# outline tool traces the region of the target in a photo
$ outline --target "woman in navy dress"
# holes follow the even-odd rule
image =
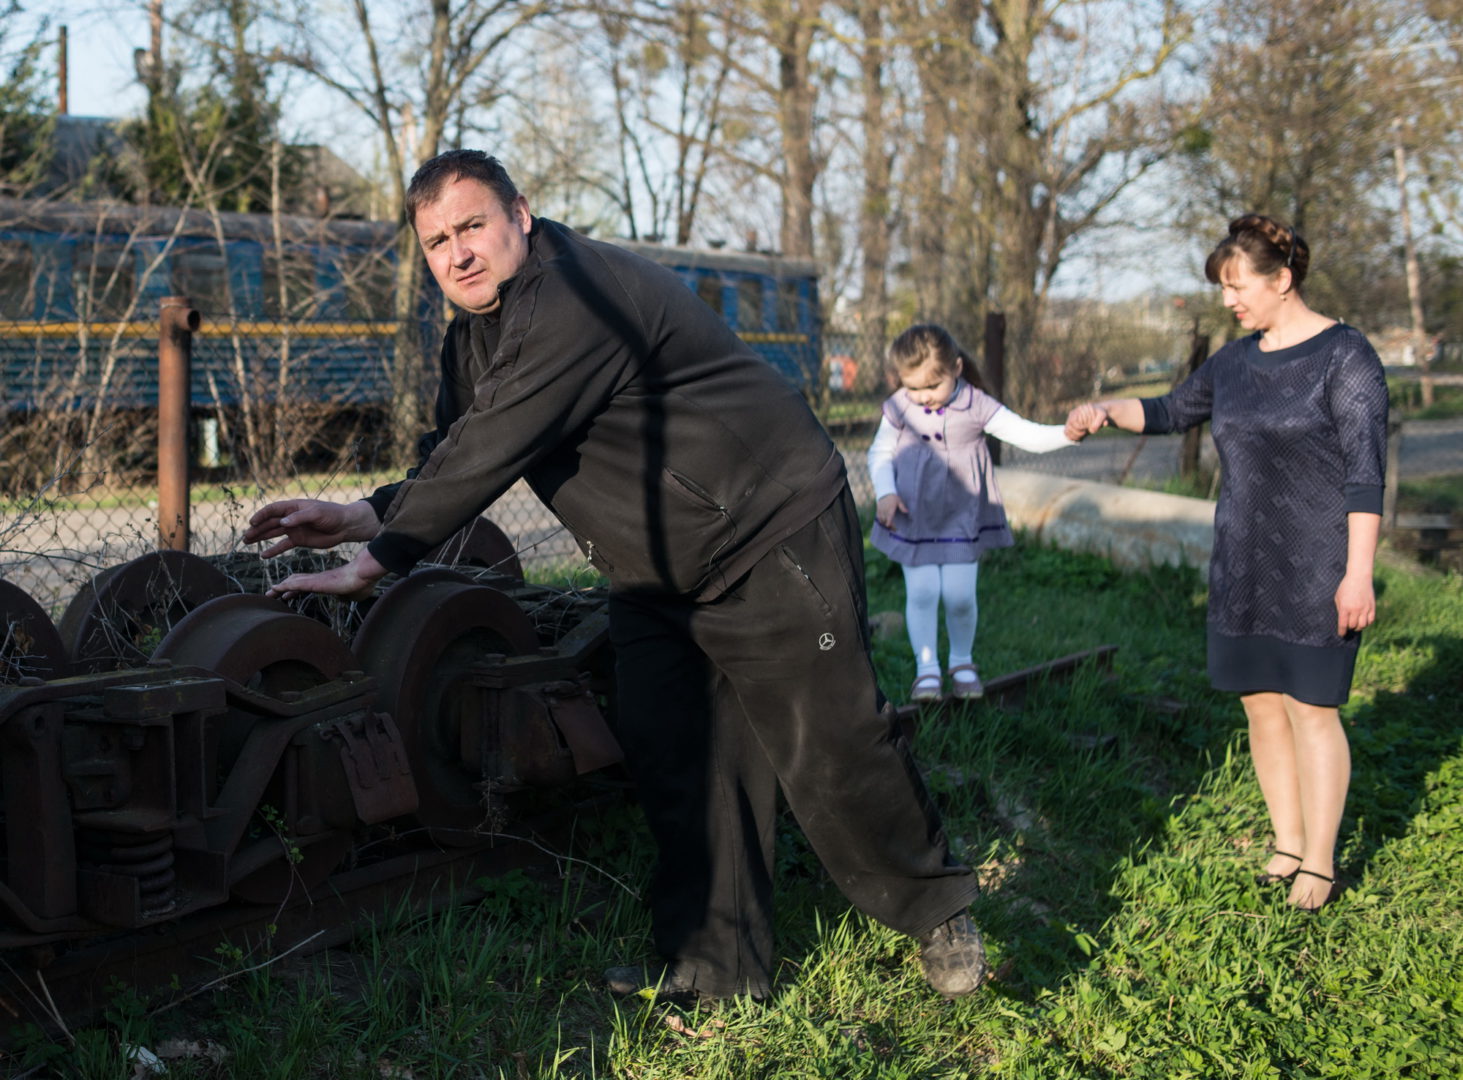
[[[1349,746],[1337,710],[1348,698],[1361,630],[1374,621],[1373,562],[1380,529],[1388,402],[1385,380],[1377,353],[1359,331],[1310,309],[1301,291],[1311,261],[1308,245],[1293,229],[1261,214],[1237,218],[1206,262],[1206,277],[1222,287],[1223,301],[1249,335],[1226,344],[1175,391],[1160,398],[1111,400],[1078,407],[1068,419],[1069,434],[1093,432],[1107,423],[1134,432],[1175,433],[1209,420],[1220,459],[1221,476],[1209,586],[1208,667],[1214,687],[1238,692],[1247,715],[1253,761],[1274,831],[1274,851],[1257,880],[1289,885],[1288,903],[1313,912],[1336,896],[1334,853],[1350,776]]]

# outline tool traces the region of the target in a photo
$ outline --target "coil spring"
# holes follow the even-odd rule
[[[174,842],[172,831],[138,834],[126,834],[110,832],[84,832],[79,836],[78,859],[87,869],[110,874],[132,877],[138,881],[141,900],[141,913],[148,918],[169,914],[177,906]]]

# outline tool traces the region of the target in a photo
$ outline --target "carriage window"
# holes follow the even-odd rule
[[[34,258],[28,242],[15,240],[0,240],[0,321],[31,320],[35,315],[33,283],[35,275]]]
[[[187,297],[194,307],[206,315],[232,313],[233,305],[229,287],[227,261],[213,248],[203,246],[174,248],[170,258],[172,295]]]
[[[763,294],[762,280],[756,278],[744,277],[737,281],[738,307],[737,325],[739,329],[746,330],[764,329]]]
[[[800,331],[804,329],[803,322],[800,312],[799,282],[795,280],[783,280],[778,283],[777,326],[780,331]]]
[[[365,320],[390,319],[393,314],[392,299],[395,281],[395,266],[389,255],[382,251],[343,253],[337,264],[345,301],[346,318]]]
[[[715,275],[708,275],[697,278],[697,295],[719,315],[723,314],[724,308],[722,293],[722,283],[720,277]]]
[[[307,249],[286,248],[281,259],[275,250],[266,249],[263,256],[262,289],[262,311],[269,318],[289,319],[309,317],[315,311],[319,299],[313,253]]]
[[[74,248],[72,268],[72,285],[77,317],[90,320],[129,319],[138,315],[135,248],[128,242],[79,240]]]

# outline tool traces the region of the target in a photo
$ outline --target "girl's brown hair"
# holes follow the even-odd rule
[[[1205,274],[1210,283],[1221,284],[1220,277],[1226,265],[1237,256],[1243,255],[1254,272],[1263,276],[1273,276],[1286,267],[1291,271],[1292,288],[1299,292],[1309,269],[1310,252],[1308,245],[1293,227],[1285,225],[1275,219],[1259,214],[1248,214],[1230,221],[1227,237],[1219,243],[1206,260]]]
[[[933,360],[946,370],[954,370],[977,389],[983,389],[979,374],[973,359],[947,330],[935,324],[917,324],[900,333],[889,346],[888,358],[891,368],[900,375]]]

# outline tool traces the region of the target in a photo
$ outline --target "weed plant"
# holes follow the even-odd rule
[[[43,1075],[122,1077],[127,1046],[169,1047],[168,1077],[633,1078],[640,1080],[1075,1078],[1449,1077],[1463,1076],[1463,746],[1463,579],[1394,564],[1379,567],[1379,622],[1362,643],[1354,695],[1343,714],[1353,747],[1353,780],[1339,856],[1348,891],[1318,916],[1287,908],[1284,889],[1254,884],[1270,840],[1235,698],[1210,691],[1204,675],[1204,586],[1193,568],[1119,572],[1106,560],[1025,543],[989,557],[981,572],[978,662],[987,677],[1109,642],[1119,646],[1113,669],[1034,687],[1018,708],[975,703],[921,717],[914,742],[958,855],[977,869],[985,888],[973,911],[985,931],[995,979],[976,996],[947,1003],[924,986],[912,942],[848,909],[789,818],[778,832],[780,969],[773,999],[680,1011],[637,998],[614,1002],[600,986],[602,969],[651,954],[648,920],[638,899],[651,873],[651,848],[631,805],[581,819],[559,871],[493,878],[486,899],[424,918],[402,914],[362,928],[355,944],[286,973],[280,964],[237,976],[192,1010],[123,1009],[68,1050],[33,1041],[14,1063]],[[877,638],[875,660],[890,697],[903,701],[914,670],[902,630]],[[869,554],[871,611],[900,610],[904,598],[898,568]]]

